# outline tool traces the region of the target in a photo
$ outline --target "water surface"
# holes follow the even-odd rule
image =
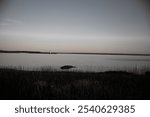
[[[145,70],[149,68],[150,66],[150,56],[134,56],[116,55],[90,55],[72,54],[28,54],[22,53],[18,54],[10,53],[0,53],[0,66],[3,67],[9,67],[7,66],[16,67],[22,66],[25,68],[33,68],[48,67],[50,66],[55,69],[60,70],[60,67],[64,65],[72,65],[77,67],[73,70],[92,71],[99,71],[118,70],[127,70],[131,71],[138,70]]]

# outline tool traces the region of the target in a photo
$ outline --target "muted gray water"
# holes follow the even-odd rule
[[[47,54],[26,54],[22,53],[20,54],[0,53],[0,66],[3,67],[9,67],[7,66],[16,67],[22,66],[25,68],[39,68],[44,67],[46,68],[50,66],[55,69],[60,70],[59,68],[64,65],[72,65],[77,67],[73,69],[75,70],[90,71],[101,71],[116,70],[120,70],[137,71],[135,70],[143,71],[148,69],[149,67],[150,69],[150,56],[131,56],[113,55],[81,55],[75,54],[77,55],[67,54],[55,54],[51,55]]]

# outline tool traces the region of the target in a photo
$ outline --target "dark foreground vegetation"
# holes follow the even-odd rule
[[[27,99],[31,99],[29,100],[36,99],[71,99],[104,99],[102,100],[109,99],[150,99],[149,91],[150,87],[150,72],[146,72],[146,73],[141,75],[130,73],[118,71],[119,72],[111,72],[91,73],[80,72],[58,71],[26,71],[22,70],[8,69],[0,68],[0,99],[20,99],[18,100]]]

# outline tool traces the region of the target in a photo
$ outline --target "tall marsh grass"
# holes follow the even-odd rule
[[[145,74],[136,74],[123,71],[117,71],[97,72],[65,71],[57,71],[49,69],[33,70],[27,70],[20,68],[22,69],[16,68],[18,69],[6,68],[0,68],[0,99],[55,99],[150,99],[149,93],[150,85],[150,72],[145,72]]]

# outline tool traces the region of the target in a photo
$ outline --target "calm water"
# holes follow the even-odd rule
[[[16,54],[0,53],[0,66],[3,67],[9,67],[7,66],[16,67],[23,66],[24,68],[31,69],[37,69],[42,67],[43,68],[47,68],[50,66],[55,69],[60,70],[60,67],[64,65],[73,65],[77,67],[78,68],[74,68],[74,70],[93,71],[100,71],[115,70],[119,70],[138,71],[143,71],[150,67],[150,57],[148,56],[131,56],[113,55],[80,55],[62,54],[56,54],[52,55],[42,54]]]

